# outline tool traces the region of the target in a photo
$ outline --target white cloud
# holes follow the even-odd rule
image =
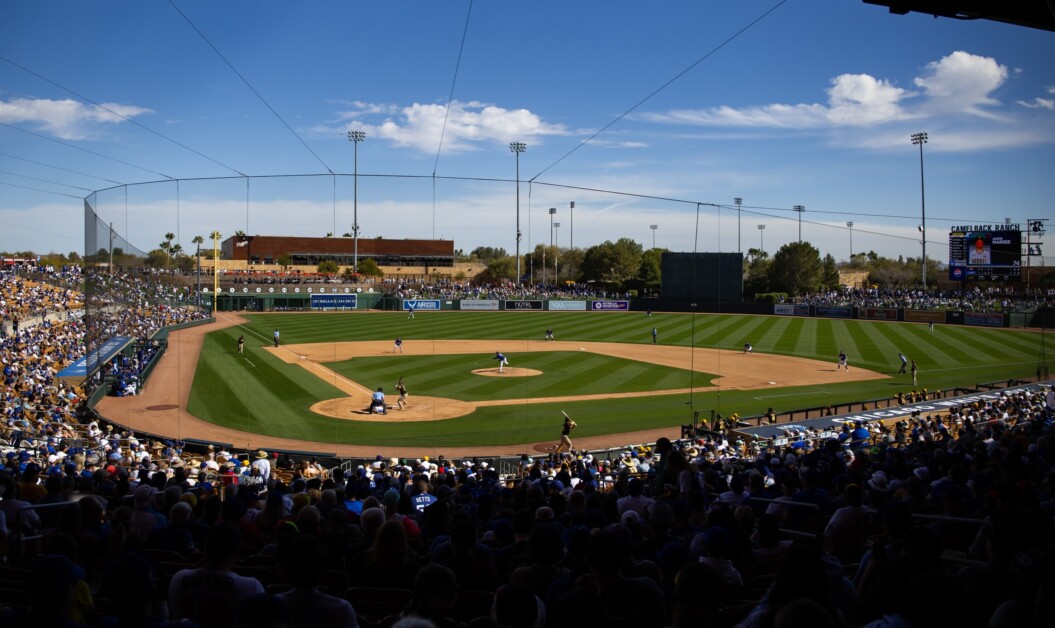
[[[926,66],[926,75],[913,80],[919,91],[912,91],[898,87],[890,81],[865,74],[842,74],[830,80],[827,104],[772,104],[740,108],[724,106],[700,109],[637,114],[633,118],[653,122],[705,126],[751,128],[806,129],[853,126],[866,127],[892,122],[918,119],[923,117],[963,113],[995,120],[995,114],[985,109],[1001,103],[990,95],[1004,84],[1008,76],[1008,68],[997,63],[995,59],[958,51]],[[1044,107],[1046,100],[1039,99],[1033,106]],[[921,98],[913,108],[908,105],[917,97]]]
[[[832,86],[828,91],[830,107],[827,118],[835,125],[869,125],[905,118],[905,113],[899,103],[908,93],[884,80],[879,80],[867,74],[844,74],[832,79]]]
[[[1055,110],[1055,99],[1037,97],[1030,101],[1025,101],[1019,100],[1015,103],[1028,108],[1044,109]],[[1045,92],[1052,95],[1055,95],[1055,86],[1045,88]]]
[[[802,104],[796,105],[774,104],[765,106],[740,109],[724,106],[703,110],[675,110],[665,113],[641,114],[635,118],[662,123],[677,123],[704,126],[782,128],[817,128],[825,125],[828,109],[820,104]]]
[[[963,51],[957,51],[936,62],[929,63],[926,67],[929,72],[927,76],[915,78],[914,82],[923,92],[928,101],[928,107],[944,113],[957,111],[990,118],[991,114],[980,107],[1000,105],[999,101],[989,95],[1001,86],[1008,78],[1008,67],[999,64],[993,58],[974,55]]]
[[[414,148],[429,153],[435,151],[443,135],[443,150],[458,152],[472,151],[479,142],[504,142],[514,139],[525,139],[551,135],[568,135],[569,131],[562,125],[544,122],[539,115],[525,109],[512,110],[475,101],[467,102],[453,101],[449,111],[442,105],[417,103],[400,108],[390,105],[353,102],[353,110],[338,112],[338,121],[357,120],[356,129],[363,130],[372,136],[390,140],[397,146]],[[313,131],[329,135],[334,129],[317,127]],[[389,116],[379,123],[369,123],[370,117]]]
[[[30,123],[37,129],[67,140],[93,139],[101,133],[102,125],[110,125],[122,122],[124,117],[131,118],[153,111],[142,107],[109,103],[104,103],[103,107],[83,104],[70,99],[61,100],[18,98],[0,102],[0,121],[11,124]]]

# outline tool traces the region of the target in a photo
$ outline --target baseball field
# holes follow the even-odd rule
[[[677,435],[680,424],[691,423],[693,412],[750,415],[885,397],[912,390],[911,375],[898,375],[900,351],[919,365],[919,388],[935,389],[1032,376],[1038,367],[1045,336],[1029,331],[939,325],[931,332],[926,324],[765,316],[567,312],[440,312],[418,312],[414,320],[399,312],[217,314],[217,323],[172,334],[168,353],[141,397],[105,400],[102,410],[118,420],[153,415],[155,424],[182,438],[219,438],[249,447],[269,445],[352,454],[378,450],[427,453],[437,451],[492,452],[543,451],[557,441],[563,410],[577,421],[576,446],[643,442],[647,434]],[[371,392],[382,386],[392,409],[385,415],[366,413]],[[396,409],[395,384],[402,377],[410,393],[404,410]],[[849,355],[849,371],[835,370],[840,349]],[[500,374],[494,354],[500,351],[510,360]],[[244,355],[236,350],[239,335],[246,337]],[[274,330],[281,331],[280,347],[273,347]],[[544,341],[546,328],[554,330],[555,341]],[[396,337],[403,339],[403,353],[394,350]],[[753,344],[753,354],[742,352],[745,341]],[[656,327],[658,344],[652,345],[651,328]]]

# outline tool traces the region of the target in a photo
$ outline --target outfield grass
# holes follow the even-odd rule
[[[931,333],[925,324],[762,316],[666,314],[566,312],[419,312],[413,321],[401,313],[305,313],[248,315],[248,325],[214,332],[206,337],[190,397],[189,412],[209,421],[249,432],[324,442],[411,446],[453,446],[504,445],[557,439],[560,409],[577,418],[577,437],[676,426],[691,421],[693,411],[761,415],[770,405],[779,411],[887,397],[912,388],[909,377],[812,387],[708,391],[694,390],[709,385],[709,375],[602,356],[562,352],[517,354],[517,341],[541,340],[547,327],[554,329],[557,340],[651,343],[650,328],[657,327],[660,343],[737,350],[750,341],[755,351],[834,361],[840,349],[847,352],[851,367],[893,373],[899,368],[898,351],[919,363],[921,388],[937,389],[1034,375],[1043,337],[1036,332],[939,325]],[[375,381],[388,385],[405,375],[413,393],[471,400],[499,398],[524,399],[522,404],[480,408],[470,416],[436,422],[382,423],[336,420],[311,413],[307,408],[316,401],[343,396],[340,391],[296,365],[288,365],[262,350],[278,327],[284,344],[403,339],[409,354],[398,359],[360,358],[328,366],[371,387]],[[540,369],[545,375],[507,380],[466,375],[491,355],[428,355],[429,339],[493,339],[505,341],[499,349],[508,354],[513,366]],[[554,404],[530,403],[531,398],[635,390],[667,390],[677,388],[694,389],[685,394]],[[238,334],[246,333],[246,361],[233,355]]]

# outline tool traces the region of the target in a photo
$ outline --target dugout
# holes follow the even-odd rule
[[[678,253],[664,252],[661,259],[661,282],[662,302],[677,301],[702,303],[741,303],[743,288],[743,257],[741,253]]]

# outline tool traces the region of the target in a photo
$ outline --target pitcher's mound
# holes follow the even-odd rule
[[[497,377],[520,377],[541,375],[542,371],[531,369],[523,368],[505,367],[500,374],[498,368],[477,369],[470,372],[477,375]]]

